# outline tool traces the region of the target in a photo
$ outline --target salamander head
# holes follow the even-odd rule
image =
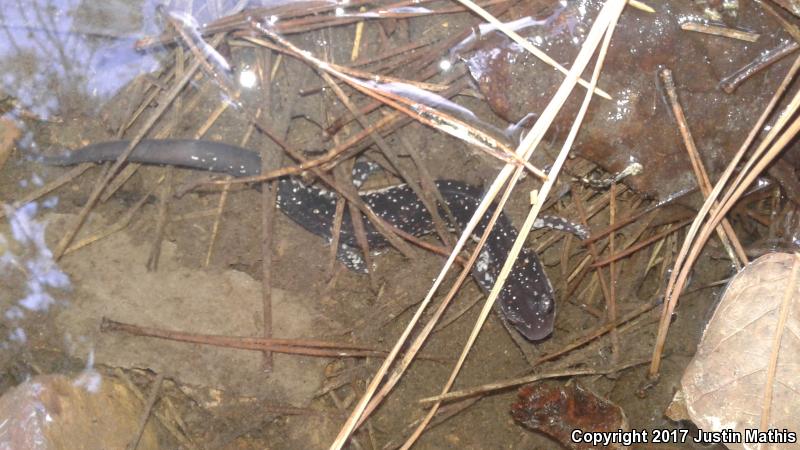
[[[507,322],[511,325],[527,339],[533,341],[545,339],[552,333],[555,319],[555,297],[553,289],[545,273],[537,256],[533,251],[523,250],[520,255],[509,277],[498,301]]]

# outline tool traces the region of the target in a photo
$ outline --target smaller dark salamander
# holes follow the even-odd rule
[[[498,299],[498,309],[505,323],[515,329],[526,338],[533,341],[544,339],[552,333],[555,311],[554,291],[536,254],[528,249],[523,249]],[[228,174],[234,176],[250,176],[260,174],[261,160],[257,153],[224,143],[190,140],[145,140],[139,144],[129,158],[131,162],[172,165]],[[314,186],[308,186],[295,177],[283,177],[278,182],[278,208],[295,222],[312,233],[325,238],[330,242],[337,196],[334,192]],[[418,237],[434,231],[431,217],[419,199],[407,185],[399,185],[360,194],[364,201],[381,217],[400,229]],[[471,274],[481,288],[487,291],[491,289],[518,233],[507,217],[501,214]],[[457,181],[441,180],[436,183],[460,227],[464,227],[471,217],[482,197],[480,189]],[[128,141],[115,141],[90,145],[66,155],[45,158],[44,163],[52,165],[69,165],[81,163],[115,160],[127,147]],[[351,270],[366,272],[367,268],[358,248],[349,213],[346,208],[340,238],[339,259]],[[584,235],[585,233],[565,220],[553,217],[538,221],[537,226],[547,226]],[[366,234],[371,247],[380,248],[388,245],[384,237],[365,219]],[[493,209],[489,210],[475,230],[477,237],[483,232]]]

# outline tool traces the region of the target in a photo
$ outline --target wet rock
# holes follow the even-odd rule
[[[673,70],[680,99],[693,135],[712,180],[722,171],[767,103],[785,73],[791,57],[783,60],[745,82],[731,95],[719,88],[720,81],[750,62],[763,52],[781,45],[788,37],[776,22],[753,2],[741,3],[735,19],[726,17],[735,26],[760,33],[762,37],[755,43],[681,30],[679,25],[686,20],[701,20],[704,7],[689,1],[649,2],[657,11],[651,14],[628,7],[622,14],[612,40],[599,85],[614,98],[610,101],[597,97],[593,100],[576,143],[577,153],[613,172],[621,170],[634,160],[645,166],[642,175],[628,179],[633,187],[652,196],[663,198],[696,184],[686,150],[656,74],[662,66]],[[543,63],[497,32],[490,32],[474,43],[462,42],[462,54],[473,77],[495,112],[510,122],[515,122],[529,113],[541,111],[562,82],[563,75]],[[533,0],[516,13],[518,31],[567,68],[572,63],[603,1],[595,0],[571,1],[565,6],[553,1]],[[585,92],[582,88],[576,88],[554,124],[552,138],[565,138]],[[592,65],[583,76],[588,80]]]
[[[97,373],[85,373],[74,380],[62,375],[47,375],[35,377],[5,393],[0,399],[0,450],[33,450],[62,449],[85,450],[124,449],[133,438],[138,428],[143,405],[126,386],[110,378],[102,378]],[[138,450],[159,448],[154,425],[150,422],[145,428],[138,446]]]

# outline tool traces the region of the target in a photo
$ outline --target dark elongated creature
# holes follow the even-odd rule
[[[525,248],[519,256],[498,299],[498,309],[505,323],[531,341],[541,340],[549,336],[553,328],[555,309],[554,291],[536,254]],[[140,143],[128,159],[132,162],[177,166],[228,174],[236,177],[258,175],[261,169],[260,154],[239,147],[217,142],[190,140],[145,140]],[[295,177],[283,177],[278,182],[278,208],[295,222],[307,230],[330,241],[337,198],[335,193],[317,186],[308,186]],[[407,185],[402,184],[360,194],[362,199],[381,217],[398,228],[416,236],[432,233],[434,229],[431,217],[419,199]],[[472,271],[473,278],[485,291],[491,289],[517,235],[517,231],[503,213],[497,222]],[[475,211],[482,197],[480,189],[458,181],[440,180],[436,184],[459,226],[464,227]],[[80,163],[116,160],[128,145],[128,141],[114,141],[90,145],[65,155],[45,158],[44,163],[52,165],[71,165]],[[349,269],[363,272],[367,270],[357,244],[350,216],[346,208],[340,236],[339,258]],[[583,230],[577,228],[562,219],[549,217],[539,221],[536,225],[583,234]],[[371,248],[387,247],[388,241],[365,219],[366,234]],[[492,212],[491,208],[475,230],[476,236],[483,232]]]

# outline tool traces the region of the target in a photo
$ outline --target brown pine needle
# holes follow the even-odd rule
[[[590,103],[617,20],[625,5],[625,0],[609,0],[600,11],[567,78],[559,89],[559,94],[563,91],[572,91],[577,80],[576,71],[585,68],[598,45],[602,42],[586,96],[559,154],[550,172],[551,176],[544,183],[541,190],[531,197],[533,206],[503,266],[459,359],[441,393],[446,394],[452,386],[465,360],[497,298],[530,231],[534,222],[568,155]],[[407,449],[417,440],[440,406],[440,401],[432,406],[425,418],[401,448]],[[525,146],[532,131],[520,147],[528,157],[535,147],[531,145]],[[521,172],[521,168],[517,168],[509,184],[509,190],[513,187]],[[545,115],[543,113],[537,125]],[[503,207],[501,203],[498,209]]]

